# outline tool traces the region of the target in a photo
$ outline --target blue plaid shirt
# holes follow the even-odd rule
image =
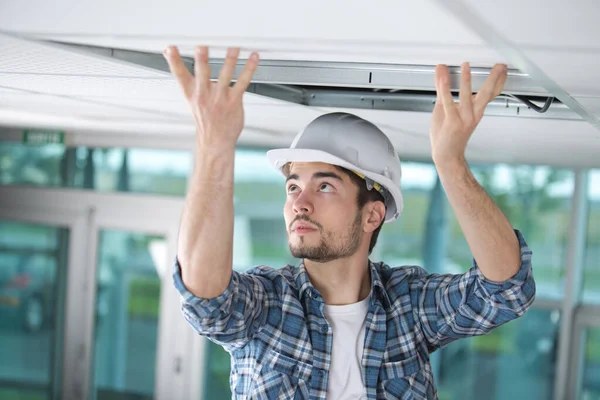
[[[531,253],[520,233],[516,230],[521,250],[521,267],[514,277],[504,283],[494,283],[484,277],[476,264],[466,273],[458,275],[428,274],[424,269],[414,266],[392,268],[382,263],[369,263],[372,288],[367,316],[364,349],[361,365],[368,399],[437,399],[429,354],[457,339],[484,334],[499,326],[524,314],[535,298],[535,287],[531,266]],[[310,282],[303,263],[278,269],[262,266],[256,267],[244,273],[234,272],[228,287],[221,295],[212,299],[201,299],[186,290],[181,278],[180,265],[175,262],[174,282],[182,297],[182,310],[185,318],[196,331],[225,348],[232,357],[230,381],[233,397],[241,399],[325,399],[331,362],[333,332],[324,315],[324,300]]]

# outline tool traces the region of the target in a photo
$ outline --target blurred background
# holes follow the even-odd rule
[[[525,237],[532,250],[538,293],[533,307],[525,316],[482,337],[455,342],[432,356],[441,399],[552,399],[556,374],[577,368],[580,399],[600,399],[600,326],[585,318],[585,306],[600,302],[600,169],[582,172],[539,166],[494,164],[472,166],[479,181]],[[0,222],[0,303],[2,314],[0,330],[0,399],[49,399],[58,385],[64,315],[69,239],[73,232],[54,223],[43,224],[20,221],[18,215]],[[154,378],[157,367],[157,339],[160,315],[161,267],[169,269],[162,284],[169,284],[170,265],[165,258],[166,238],[162,235],[131,230],[97,228],[94,275],[88,278],[95,285],[93,347],[93,391],[97,399],[154,399]],[[41,199],[53,188],[67,188],[79,194],[126,193],[147,198],[170,198],[181,202],[192,165],[192,152],[128,148],[72,148],[54,144],[34,145],[0,142],[0,184],[16,186]],[[461,273],[472,265],[470,252],[431,163],[403,160],[403,178],[406,212],[398,222],[385,225],[371,259],[394,265],[424,265],[430,272]],[[236,153],[235,192],[235,268],[241,271],[258,263],[278,267],[297,262],[289,255],[282,212],[285,195],[283,178],[268,165],[264,149],[240,148]],[[206,340],[202,359],[198,359],[203,399],[230,399],[228,353]],[[574,234],[570,227],[574,207],[585,211],[583,227],[584,250],[572,272],[582,278],[569,326],[564,325],[565,298],[569,247]],[[564,370],[557,364],[560,335],[568,334],[581,345],[570,359],[561,359]],[[573,203],[576,178],[585,187],[584,208]],[[174,308],[167,319],[182,318]],[[161,211],[146,209],[147,219]],[[161,229],[158,217],[155,226]]]
[[[405,212],[398,222],[384,226],[372,258],[394,266],[416,264],[436,273],[462,273],[472,266],[471,254],[440,184],[430,156],[429,125],[436,94],[434,72],[436,64],[448,64],[455,98],[460,84],[460,65],[467,60],[471,65],[474,91],[478,91],[495,63],[506,63],[509,72],[502,94],[491,102],[465,153],[476,177],[526,239],[531,249],[538,296],[528,314],[484,336],[456,342],[431,355],[441,400],[600,400],[600,46],[600,2],[593,0],[505,0],[501,2],[470,0],[384,0],[369,3],[359,0],[305,0],[295,3],[267,0],[222,2],[195,0],[152,1],[4,0],[0,2],[0,400],[195,400],[229,399],[229,355],[193,331],[183,318],[171,276],[184,197],[194,163],[195,125],[188,107],[161,54],[167,45],[177,45],[189,70],[193,70],[195,45],[210,45],[211,78],[216,78],[228,46],[242,48],[237,73],[251,50],[260,52],[261,62],[244,97],[245,124],[236,153],[234,267],[241,271],[262,263],[277,268],[296,261],[289,256],[282,211],[285,194],[283,179],[268,165],[265,153],[269,148],[289,146],[297,132],[323,112],[348,111],[375,123],[389,136],[401,159]]]

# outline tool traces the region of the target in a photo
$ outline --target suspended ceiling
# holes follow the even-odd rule
[[[407,108],[405,99],[395,110],[371,109],[356,104],[357,96],[338,98],[340,85],[367,91],[381,100],[381,87],[392,96],[410,88],[422,101],[434,91],[432,69],[437,62],[455,66],[466,60],[485,74],[495,62],[507,63],[512,71],[506,86],[508,93],[525,93],[558,98],[547,115],[539,115],[511,100],[509,110],[503,110],[501,98],[490,109],[470,142],[467,155],[472,162],[532,163],[574,167],[600,166],[600,47],[596,43],[600,30],[595,21],[600,12],[600,3],[582,0],[570,2],[531,0],[527,2],[425,1],[379,1],[377,8],[360,1],[305,1],[295,5],[269,0],[229,3],[180,1],[162,2],[94,2],[65,0],[52,4],[41,1],[7,1],[0,3],[0,124],[0,134],[16,138],[21,127],[56,127],[71,133],[73,143],[94,143],[107,146],[131,144],[186,148],[193,142],[193,121],[174,81],[160,64],[160,53],[169,44],[178,45],[185,56],[192,56],[194,44],[210,44],[213,58],[222,58],[227,45],[242,46],[244,54],[257,49],[263,62],[256,79],[266,83],[284,75],[284,83],[320,86],[319,98],[326,101],[301,104],[250,93],[245,96],[246,126],[241,143],[264,147],[288,145],[297,131],[319,114],[344,107],[378,124],[393,140],[402,158],[429,159],[429,114],[426,110]],[[136,54],[149,57],[152,62],[143,62]],[[366,71],[372,72],[371,79],[365,83]],[[280,68],[267,70],[269,64]]]

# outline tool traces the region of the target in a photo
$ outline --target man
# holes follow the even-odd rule
[[[431,126],[432,157],[451,204],[477,263],[464,275],[430,275],[418,267],[391,268],[368,259],[382,224],[397,219],[402,210],[399,158],[388,138],[372,124],[348,113],[322,115],[300,132],[290,148],[271,151],[267,156],[286,177],[287,198],[284,209],[291,253],[302,260],[299,265],[277,269],[261,266],[244,273],[232,272],[234,158],[236,142],[243,128],[242,96],[258,64],[258,54],[252,54],[234,86],[229,86],[240,50],[230,48],[217,82],[211,84],[207,48],[198,47],[195,57],[195,78],[185,69],[176,47],[167,48],[165,56],[190,105],[196,122],[196,160],[182,218],[174,280],[181,294],[183,315],[196,331],[224,347],[232,356],[231,386],[234,397],[258,399],[437,399],[428,354],[456,339],[481,334],[522,315],[532,303],[535,293],[529,252],[524,240],[472,176],[464,157],[467,141],[482,117],[486,105],[500,93],[506,77],[506,67],[496,65],[478,94],[472,95],[469,65],[464,63],[458,104],[450,93],[448,68],[439,65],[436,71],[437,100]]]

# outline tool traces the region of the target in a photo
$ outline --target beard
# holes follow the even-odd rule
[[[314,262],[323,263],[342,258],[348,257],[354,254],[360,245],[362,212],[359,209],[350,227],[341,234],[329,231],[325,231],[321,225],[314,221],[310,220],[308,216],[302,214],[295,218],[290,225],[299,220],[307,221],[315,225],[320,233],[320,243],[313,245],[306,244],[304,235],[299,237],[300,244],[296,245],[289,244],[290,251],[293,257],[301,259],[307,259]]]

